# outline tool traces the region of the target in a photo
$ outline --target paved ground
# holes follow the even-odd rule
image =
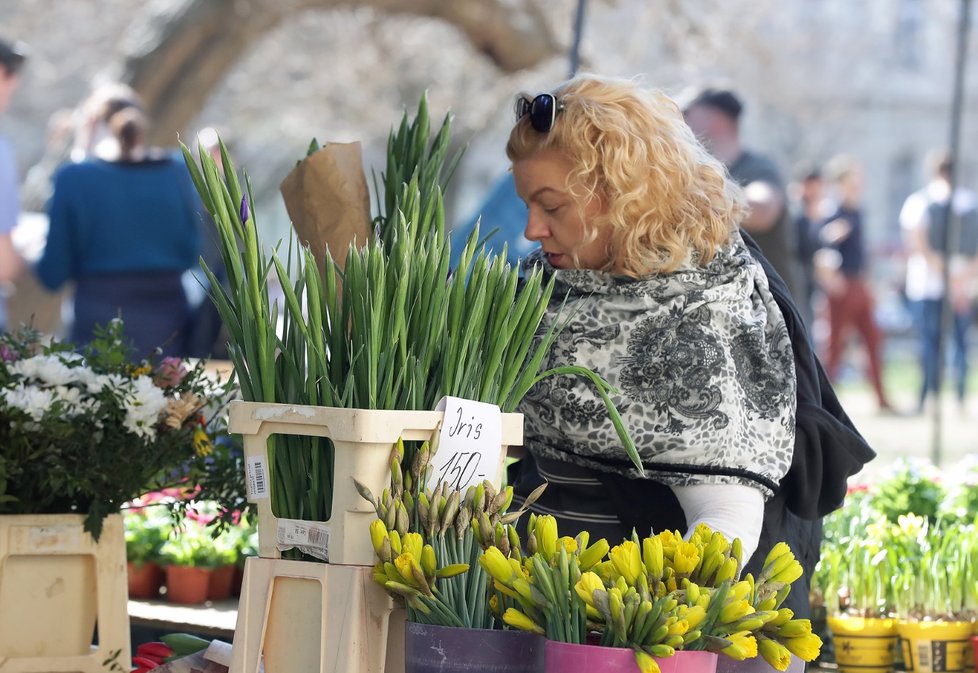
[[[883,415],[878,412],[875,397],[860,386],[840,386],[837,392],[845,408],[862,434],[876,451],[879,457],[864,470],[870,475],[886,468],[899,458],[912,456],[933,461],[935,419],[931,411],[920,415]],[[940,465],[945,468],[951,467],[967,455],[978,455],[978,397],[974,396],[969,400],[965,409],[961,409],[952,395],[946,393],[942,401]],[[907,412],[915,406],[915,397],[910,391],[892,393],[894,406]]]

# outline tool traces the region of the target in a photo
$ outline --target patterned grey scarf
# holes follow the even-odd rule
[[[769,496],[791,465],[795,428],[796,386],[793,353],[785,322],[769,289],[764,272],[737,233],[706,267],[687,266],[673,273],[633,280],[591,270],[554,270],[539,251],[528,258],[526,266],[542,265],[546,277],[554,276],[556,288],[546,322],[569,320],[549,355],[548,368],[575,363],[592,368],[621,392],[614,398],[646,468],[643,475],[629,462],[599,397],[587,381],[550,377],[533,388],[519,407],[525,415],[525,444],[533,454],[600,470],[650,478],[668,485],[735,483],[758,487]],[[558,316],[559,304],[567,296],[564,313]]]

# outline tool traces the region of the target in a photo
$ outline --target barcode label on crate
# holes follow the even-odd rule
[[[264,456],[253,456],[246,459],[247,495],[249,500],[253,501],[261,499],[265,499],[269,497],[268,477]]]
[[[328,562],[328,555],[330,536],[330,529],[328,525],[321,523],[287,519],[279,519],[277,529],[277,547],[279,551],[286,551],[290,549],[297,549],[314,557]]]

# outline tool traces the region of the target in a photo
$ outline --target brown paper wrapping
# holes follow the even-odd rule
[[[356,241],[361,245],[367,242],[371,233],[369,193],[363,169],[360,142],[348,143],[330,143],[306,158],[285,178],[280,187],[290,219],[301,243],[309,246],[322,274],[327,249],[342,270],[350,244]]]

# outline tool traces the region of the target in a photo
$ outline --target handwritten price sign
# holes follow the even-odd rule
[[[502,418],[499,406],[451,397],[444,397],[437,406],[435,410],[444,410],[445,414],[440,436],[440,446],[432,461],[433,470],[429,485],[432,489],[440,481],[446,481],[451,489],[463,490],[486,479],[495,480],[501,457]]]

